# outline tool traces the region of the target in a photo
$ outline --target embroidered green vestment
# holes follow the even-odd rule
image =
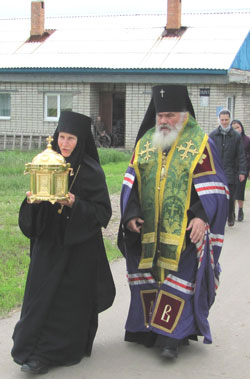
[[[204,151],[208,137],[198,125],[195,119],[190,115],[167,155],[166,155],[159,149],[155,148],[152,143],[152,138],[156,128],[150,129],[137,143],[135,151],[135,156],[133,164],[135,170],[138,183],[139,196],[141,205],[143,212],[144,223],[142,229],[142,253],[139,268],[144,269],[153,267],[154,260],[157,250],[157,266],[165,269],[177,271],[181,252],[184,247],[187,222],[187,211],[190,205],[192,178],[193,172]]]

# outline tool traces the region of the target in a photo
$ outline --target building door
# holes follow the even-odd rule
[[[125,144],[125,93],[120,92],[118,93],[114,93],[113,96],[113,101],[112,122],[112,126],[113,142],[114,146],[119,146],[123,147]]]
[[[100,92],[99,113],[103,122],[105,126],[106,132],[112,136],[112,144],[116,147],[120,146],[124,146],[125,142],[125,92]]]
[[[102,120],[104,123],[106,132],[109,134],[113,133],[112,132],[112,112],[113,106],[112,93],[110,92],[100,92],[99,109],[99,116],[100,114]]]

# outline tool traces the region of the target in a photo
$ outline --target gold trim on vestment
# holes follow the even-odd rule
[[[152,317],[151,324],[152,326],[165,332],[172,333],[176,327],[178,323],[182,313],[184,307],[185,301],[185,300],[181,298],[166,291],[161,290],[158,295],[154,311]],[[165,295],[173,299],[178,300],[178,301],[180,304],[180,305],[179,309],[175,318],[175,320],[171,328],[164,327],[156,323],[155,321],[161,300],[161,299],[163,295]],[[164,317],[163,312],[162,314],[162,318],[161,319],[165,318]]]
[[[202,176],[216,174],[216,170],[215,168],[213,156],[211,150],[209,143],[206,143],[206,147],[208,151],[210,164],[212,169],[213,170],[206,171],[196,174],[193,175],[193,178],[197,178]]]
[[[135,151],[135,156],[133,164],[137,179],[140,204],[146,200],[145,219],[148,222],[143,225],[141,238],[142,246],[142,251],[138,269],[152,268],[157,249],[159,249],[159,259],[157,255],[157,266],[164,269],[177,271],[181,253],[185,244],[185,238],[188,219],[187,212],[190,206],[193,173],[196,166],[201,158],[207,142],[208,137],[198,126],[195,120],[189,115],[166,157],[159,148],[156,152],[152,145],[152,138],[155,128],[150,129],[137,143]],[[172,210],[165,201],[169,197],[174,199]],[[161,217],[164,206],[168,212],[170,218]],[[178,192],[178,186],[175,185],[180,182],[181,184],[181,192]],[[155,225],[150,226],[151,208],[152,210],[152,222]],[[171,192],[174,187],[176,192]],[[146,183],[150,183],[148,187]]]
[[[142,243],[154,243],[155,241],[155,239],[156,237],[154,232],[150,233],[147,233],[143,235],[143,239]]]
[[[167,244],[176,245],[178,245],[180,242],[180,237],[173,234],[165,233],[161,232],[160,237],[160,242]]]
[[[151,289],[153,290],[141,290],[140,293],[141,300],[143,309],[144,319],[144,324],[147,328],[149,325],[148,321],[147,323],[147,318],[149,319],[152,313],[152,309],[154,304],[152,302],[151,304],[149,313],[147,316],[147,312],[145,304],[145,300],[143,295],[146,294],[155,294],[155,298],[159,290],[155,289]]]

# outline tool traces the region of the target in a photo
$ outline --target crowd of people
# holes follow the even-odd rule
[[[127,275],[131,298],[125,329],[125,341],[141,344],[148,347],[156,347],[164,358],[177,359],[180,345],[188,345],[190,340],[198,340],[199,335],[207,345],[213,342],[208,317],[210,309],[214,302],[221,270],[219,260],[224,238],[226,221],[231,228],[235,222],[235,205],[238,204],[238,221],[243,221],[244,191],[250,168],[250,138],[245,135],[244,128],[239,120],[231,120],[230,112],[224,108],[219,114],[219,126],[208,136],[196,121],[195,112],[185,85],[163,85],[153,87],[151,100],[138,132],[132,156],[124,178],[121,194],[121,219],[118,235],[118,246],[126,260]],[[90,356],[98,325],[98,314],[112,306],[115,295],[115,287],[102,238],[102,227],[106,227],[110,219],[112,210],[105,178],[91,130],[91,118],[78,113],[65,111],[61,115],[53,137],[52,149],[62,155],[73,170],[73,175],[69,177],[69,197],[52,204],[47,201],[30,201],[30,190],[26,194],[19,211],[19,225],[23,234],[30,239],[30,262],[20,319],[14,328],[12,355],[15,362],[21,366],[21,371],[36,374],[46,374],[51,367],[75,365],[85,356]],[[98,125],[99,134],[104,133],[101,118]]]
[[[238,221],[243,221],[243,206],[245,186],[247,178],[249,174],[249,165],[250,143],[249,137],[245,136],[243,125],[237,120],[233,120],[230,124],[231,118],[230,110],[220,110],[219,117],[219,126],[209,134],[216,146],[221,159],[228,183],[229,190],[230,194],[229,205],[228,226],[232,227],[235,223],[235,201],[238,200],[242,202],[239,205]]]

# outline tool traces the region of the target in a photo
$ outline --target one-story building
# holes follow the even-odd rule
[[[130,150],[134,145],[135,138],[146,109],[150,100],[152,86],[161,83],[186,84],[195,110],[197,120],[207,133],[218,126],[217,116],[220,109],[227,108],[231,110],[233,118],[239,118],[245,127],[246,133],[250,136],[250,30],[249,25],[250,11],[228,11],[181,14],[181,0],[168,0],[167,13],[159,14],[147,14],[96,16],[45,17],[45,1],[31,1],[31,18],[0,19],[0,149],[8,147],[6,136],[20,136],[18,143],[25,137],[29,139],[31,147],[32,139],[53,133],[62,110],[68,109],[88,115],[92,118],[94,126],[98,114],[102,117],[107,131],[116,135],[116,144]],[[11,147],[17,147],[13,138]]]

